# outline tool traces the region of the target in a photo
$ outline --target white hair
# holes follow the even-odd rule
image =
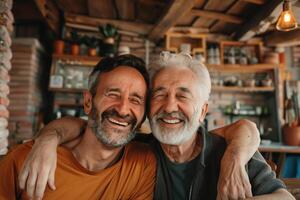
[[[152,83],[153,79],[157,73],[166,68],[186,68],[191,70],[196,74],[198,81],[199,85],[198,86],[200,91],[201,97],[202,98],[206,101],[208,101],[210,95],[211,89],[211,81],[209,73],[205,65],[201,62],[192,58],[189,54],[184,53],[174,54],[173,54],[169,52],[165,51],[160,54],[159,59],[154,60],[150,62],[149,67],[149,71],[151,83]]]

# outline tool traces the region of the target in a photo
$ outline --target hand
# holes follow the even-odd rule
[[[32,199],[38,199],[36,200],[42,199],[47,183],[52,190],[56,190],[54,182],[55,172],[56,168],[57,156],[56,150],[58,145],[58,136],[54,134],[50,134],[48,135],[43,135],[36,139],[32,149],[28,155],[24,163],[21,171],[19,177],[19,185],[21,189],[26,189],[27,195]]]
[[[245,164],[232,153],[225,153],[222,159],[221,164],[220,174],[218,182],[218,191],[217,200],[241,199],[246,199],[244,198],[252,197],[251,185],[245,168]]]

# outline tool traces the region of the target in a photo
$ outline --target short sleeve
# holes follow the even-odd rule
[[[16,164],[14,160],[14,152],[9,152],[0,162],[0,200],[5,200],[9,199],[12,200],[16,199],[19,192],[18,191],[18,180],[17,169]]]
[[[271,193],[281,188],[286,188],[283,182],[280,180],[276,178],[276,174],[272,171],[270,167],[266,162],[263,157],[259,152],[256,152],[249,162],[247,168],[248,166],[248,173],[250,181],[252,188],[252,192],[254,196],[258,195],[267,194]]]

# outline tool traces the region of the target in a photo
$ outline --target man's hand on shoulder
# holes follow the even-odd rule
[[[234,153],[235,152],[226,151],[222,159],[220,173],[218,183],[218,193],[217,200],[239,199],[243,199],[248,197],[252,197],[251,186],[248,175],[245,168],[244,162],[241,161]]]
[[[38,199],[42,199],[47,183],[52,190],[55,190],[55,186],[54,182],[55,172],[56,167],[57,155],[56,150],[59,143],[58,137],[56,133],[52,134],[49,134],[41,136],[37,139],[36,139],[34,144],[24,163],[21,171],[19,175],[19,185],[21,189],[26,189],[27,195],[31,198]]]

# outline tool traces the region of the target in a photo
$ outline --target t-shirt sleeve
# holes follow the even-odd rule
[[[274,172],[266,162],[263,157],[259,152],[256,152],[247,165],[249,178],[251,183],[253,196],[265,194],[269,194],[281,188],[286,188],[284,184],[281,180],[277,179],[276,180],[276,175]]]
[[[9,153],[0,161],[0,200],[8,200],[8,199],[12,200],[17,199],[17,198],[20,193],[18,186],[18,179],[17,168],[15,160],[14,159],[15,153],[14,151]]]
[[[146,159],[145,157],[144,168],[143,173],[140,178],[140,184],[137,184],[142,187],[138,188],[137,187],[137,191],[132,199],[137,200],[152,200],[153,198],[155,181],[156,177],[156,159],[154,154],[150,151],[147,154]]]

